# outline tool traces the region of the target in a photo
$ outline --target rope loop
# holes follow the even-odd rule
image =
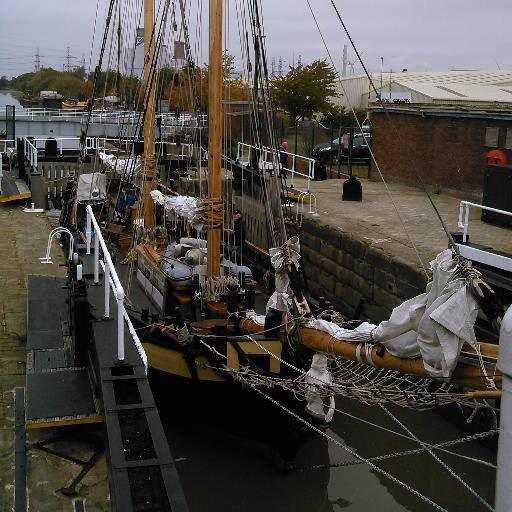
[[[205,198],[201,200],[202,211],[203,209],[202,221],[203,225],[208,229],[220,228],[223,224],[224,216],[223,202],[222,198]]]

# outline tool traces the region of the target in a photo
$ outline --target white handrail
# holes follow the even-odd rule
[[[243,162],[250,162],[251,151],[255,150],[259,152],[259,160],[258,164],[261,169],[266,170],[273,170],[280,167],[280,155],[283,154],[287,156],[288,163],[291,157],[292,164],[291,167],[283,167],[283,170],[291,174],[291,185],[293,188],[295,175],[303,177],[307,179],[307,190],[309,193],[311,180],[314,180],[314,168],[315,160],[311,158],[288,152],[283,152],[263,146],[256,146],[241,142],[239,141],[237,149],[237,160]],[[297,165],[298,161],[306,162],[308,167],[307,174],[297,170]]]
[[[48,240],[47,247],[46,256],[39,258],[41,261],[41,263],[49,264],[53,263],[51,259],[50,253],[51,249],[51,243],[54,237],[58,234],[68,234],[70,238],[70,242],[68,254],[68,258],[71,262],[73,256],[74,240],[72,233],[66,228],[60,226],[55,228],[50,232]]]
[[[31,165],[34,170],[37,171],[38,159],[38,151],[36,146],[26,137],[23,138],[24,144],[24,149],[25,157]]]
[[[13,139],[0,139],[0,145],[3,145],[3,147],[0,151],[1,152],[7,152],[8,146],[8,144],[13,144],[13,145],[17,142]]]
[[[98,224],[93,212],[91,205],[87,205],[86,210],[87,214],[86,227],[86,253],[90,255],[91,245],[91,234],[94,233],[94,283],[99,283],[99,269],[100,261],[99,259],[100,247],[103,254],[103,260],[101,264],[104,269],[104,283],[105,287],[104,300],[104,315],[107,319],[110,315],[109,300],[110,287],[112,287],[113,294],[117,303],[117,358],[119,362],[123,362],[125,358],[124,335],[124,322],[127,322],[129,331],[132,335],[138,351],[147,372],[147,357],[125,310],[124,303],[125,293],[111,259],[110,255]]]
[[[40,118],[50,119],[53,118],[76,119],[83,123],[89,116],[89,112],[79,109],[57,109],[35,108],[27,108],[17,111],[16,117],[21,120],[25,118],[32,120],[36,120]],[[92,123],[137,124],[142,113],[136,111],[122,110],[108,110],[98,109],[92,111],[90,119]],[[161,113],[156,117],[160,117],[162,121],[161,126],[186,127],[205,126],[207,122],[207,115],[203,114],[191,114],[183,113],[176,117],[176,115],[171,113]],[[0,108],[0,117],[5,117],[5,108]]]
[[[470,207],[474,207],[483,210],[501,214],[512,217],[512,212],[498,209],[467,201],[461,201],[459,209],[458,227],[463,229],[463,243],[467,242],[468,229],[469,225],[469,215]]]

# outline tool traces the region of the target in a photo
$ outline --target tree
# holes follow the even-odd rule
[[[357,125],[354,115],[354,113],[360,125],[367,118],[367,113],[365,109],[355,108],[353,113],[352,110],[347,110],[342,106],[335,105],[329,110],[323,113],[322,123],[329,128],[336,129],[340,127],[348,127]]]
[[[271,87],[274,103],[279,107],[287,112],[292,122],[298,117],[312,117],[314,113],[331,111],[334,106],[331,99],[337,95],[336,87],[337,73],[325,60],[317,60],[310,64],[303,66],[290,67],[290,71],[283,77],[276,78],[271,81]]]
[[[206,63],[202,68],[189,63],[181,70],[175,73],[173,79],[164,84],[162,88],[164,90],[163,97],[168,100],[170,108],[185,111],[192,111],[198,108],[205,113],[208,108],[209,69]],[[222,61],[223,90],[222,95],[223,99],[234,100],[238,100],[247,99],[249,95],[246,84],[240,78],[233,78],[235,71],[235,59],[228,51],[224,51]]]
[[[235,60],[234,56],[229,53],[228,50],[224,50],[222,57],[222,75],[223,81],[231,80],[236,69],[235,64]]]

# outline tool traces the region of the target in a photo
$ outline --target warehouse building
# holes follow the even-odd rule
[[[473,70],[467,71],[417,72],[404,71],[399,73],[375,73],[370,76],[377,91],[377,96],[373,90],[369,79],[366,75],[343,77],[340,81],[338,87],[339,96],[333,99],[335,103],[346,108],[366,108],[379,99],[387,103],[400,104],[418,104],[473,105],[477,106],[492,105],[512,106],[512,71],[504,70],[480,71]]]

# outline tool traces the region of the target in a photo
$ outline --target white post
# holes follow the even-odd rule
[[[463,242],[466,243],[467,241],[468,228],[469,220],[469,213],[470,208],[468,204],[466,204],[465,207],[466,207],[464,223],[463,238]]]
[[[87,208],[86,233],[86,254],[90,255],[91,243],[91,215],[88,209]]]
[[[118,334],[118,361],[123,362],[125,357],[124,350],[124,291],[121,289],[116,290],[117,308],[117,324]]]
[[[461,201],[459,208],[459,213],[458,226],[459,228],[463,228],[464,227],[463,222],[463,214],[465,206],[463,201]]]
[[[98,234],[95,229],[94,246],[94,284],[98,284],[99,282],[99,234]]]
[[[294,185],[294,177],[296,166],[296,154],[293,154],[292,163],[291,182],[291,186],[293,189]]]
[[[109,302],[110,298],[110,287],[109,283],[110,279],[110,268],[107,262],[105,260],[104,265],[104,317],[109,319],[110,313],[110,306]]]
[[[495,508],[496,512],[508,512],[512,503],[512,480],[510,476],[512,473],[512,307],[509,307],[502,321],[499,340],[499,353],[497,367],[502,373],[502,392],[500,414],[500,430],[498,446],[497,470],[496,485]]]

